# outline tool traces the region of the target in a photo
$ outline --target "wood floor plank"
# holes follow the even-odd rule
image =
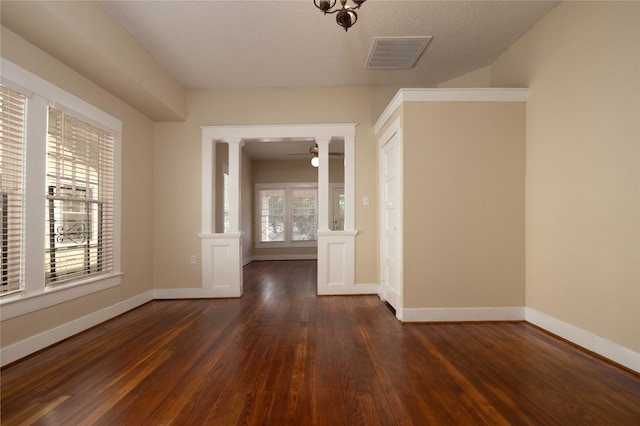
[[[22,425],[30,425],[42,420],[52,411],[67,400],[70,396],[66,395],[55,398],[55,399],[48,402],[31,404],[27,409],[23,411],[17,416],[7,421],[2,422],[5,426]]]
[[[46,425],[153,425],[164,424],[187,425],[230,424],[253,425],[393,425],[510,424],[527,425],[556,424],[639,425],[640,417],[640,377],[525,323],[401,324],[377,296],[316,296],[316,262],[312,261],[253,262],[244,268],[244,295],[241,299],[156,300],[1,369],[0,414],[3,425],[41,424]]]

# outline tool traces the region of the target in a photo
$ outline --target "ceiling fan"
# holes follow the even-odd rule
[[[316,145],[310,147],[308,153],[299,153],[287,154],[290,156],[302,156],[300,155],[306,156],[311,155],[315,157],[317,157],[319,152],[317,143]],[[343,156],[344,154],[345,153],[337,152],[329,152],[328,154],[331,156]]]

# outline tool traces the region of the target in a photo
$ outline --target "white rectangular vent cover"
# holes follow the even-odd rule
[[[417,37],[408,36],[404,37],[375,37],[365,67],[375,69],[412,69],[433,37],[425,36]]]

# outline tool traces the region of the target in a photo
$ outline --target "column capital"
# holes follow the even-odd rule
[[[235,145],[239,145],[240,147],[244,146],[245,141],[241,138],[225,138],[227,139],[223,139],[223,142],[227,143],[230,145],[234,144]]]
[[[320,146],[324,147],[328,147],[329,143],[330,143],[331,139],[330,137],[317,137],[315,138],[315,142],[320,148]]]

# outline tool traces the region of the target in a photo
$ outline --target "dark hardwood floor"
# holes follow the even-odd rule
[[[513,424],[546,425],[640,425],[640,377],[588,354],[525,323],[488,323],[401,325],[377,296],[316,297],[315,292],[316,263],[311,261],[255,262],[244,268],[244,297],[240,299],[154,301],[2,369],[1,416],[2,425],[29,424],[56,425],[166,425],[284,424],[301,425],[490,425]]]

